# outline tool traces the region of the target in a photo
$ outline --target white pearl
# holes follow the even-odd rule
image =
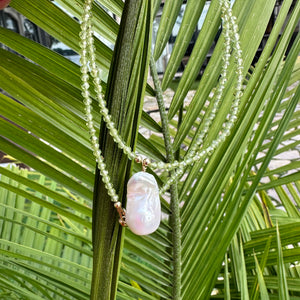
[[[138,235],[147,235],[152,233],[159,227],[161,216],[161,207],[160,203],[158,186],[154,176],[148,173],[144,172],[138,172],[132,176],[128,182],[127,187],[127,195],[126,218],[126,222],[130,230],[134,233]]]

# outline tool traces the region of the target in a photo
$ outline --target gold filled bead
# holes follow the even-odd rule
[[[115,204],[114,202],[114,206],[117,210],[117,208],[121,208],[121,203],[120,202],[116,202]]]
[[[143,160],[141,156],[138,156],[135,158],[135,162],[138,163],[142,163]]]
[[[143,161],[143,165],[146,166],[148,166],[151,162],[149,158],[145,158]]]
[[[145,158],[142,163],[142,168],[144,172],[146,171],[147,167],[151,162],[149,158]]]

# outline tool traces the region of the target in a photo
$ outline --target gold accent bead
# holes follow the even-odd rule
[[[147,168],[147,167],[151,162],[149,158],[145,158],[143,161],[142,166],[142,170],[145,172]]]
[[[151,162],[149,158],[145,158],[143,161],[143,165],[146,166],[148,166]]]
[[[119,224],[123,227],[127,227],[126,221],[122,219],[119,219]]]
[[[114,202],[114,207],[116,208],[120,208],[121,207],[121,203],[120,202],[116,202],[115,204]]]
[[[138,163],[142,163],[143,160],[141,156],[138,156],[135,158],[135,162]]]

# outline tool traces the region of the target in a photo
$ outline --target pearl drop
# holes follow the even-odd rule
[[[144,172],[138,172],[132,176],[128,182],[127,187],[127,195],[126,218],[126,222],[130,230],[134,233],[138,235],[147,235],[152,233],[159,227],[161,216],[161,207],[160,203],[158,186],[154,176],[148,173]]]

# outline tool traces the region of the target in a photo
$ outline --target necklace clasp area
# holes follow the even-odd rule
[[[146,170],[151,161],[150,160],[149,158],[144,158],[144,160],[141,156],[137,156],[135,159],[135,160],[137,163],[141,163],[142,165],[142,171],[145,172],[146,172]]]
[[[120,202],[116,202],[114,205],[114,206],[116,209],[120,217],[119,222],[121,226],[126,227],[127,227],[126,220],[126,212],[124,208],[122,208],[122,206]]]

